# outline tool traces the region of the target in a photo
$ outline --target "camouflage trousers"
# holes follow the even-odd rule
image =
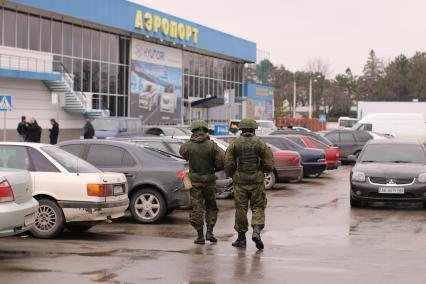
[[[265,190],[264,183],[259,184],[234,184],[234,196],[236,212],[235,215],[235,224],[234,229],[240,233],[244,233],[248,231],[248,221],[247,216],[249,205],[252,212],[252,216],[251,225],[261,225],[262,230],[265,223],[265,210],[267,202]]]
[[[200,183],[192,182],[192,188],[190,192],[191,200],[193,209],[190,215],[190,222],[194,228],[198,229],[204,227],[204,215],[206,224],[216,224],[218,209],[216,203],[216,187],[215,182],[211,183]]]

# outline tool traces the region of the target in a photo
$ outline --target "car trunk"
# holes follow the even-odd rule
[[[127,198],[127,193],[128,191],[127,186],[127,182],[124,176],[120,176],[116,173],[112,173],[104,172],[99,174],[100,177],[102,181],[102,183],[112,185],[113,187],[113,191],[114,195],[112,196],[108,196],[106,197],[106,201],[115,201],[125,199]]]
[[[4,176],[11,186],[14,195],[14,199],[17,204],[24,203],[28,201],[32,198],[32,187],[31,178],[30,174],[26,171],[15,170],[11,169],[0,169],[0,176]]]

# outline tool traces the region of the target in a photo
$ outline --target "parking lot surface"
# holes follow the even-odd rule
[[[377,205],[373,208],[349,209],[349,165],[330,172],[317,179],[306,179],[299,184],[291,183],[279,184],[268,192],[268,200],[266,226],[262,236],[266,247],[264,251],[258,252],[250,240],[246,251],[231,247],[231,242],[237,237],[233,227],[233,200],[218,200],[220,211],[215,233],[219,240],[218,244],[194,245],[195,232],[188,222],[188,211],[175,211],[160,224],[148,225],[135,224],[129,217],[107,224],[97,225],[87,233],[79,234],[65,233],[53,240],[41,240],[26,236],[3,238],[0,242],[0,283],[200,283],[424,283],[426,278],[425,262],[426,233],[426,214],[421,207],[397,208]]]

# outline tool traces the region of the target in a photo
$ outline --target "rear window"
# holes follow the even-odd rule
[[[304,143],[300,137],[290,136],[292,137],[285,137],[287,138],[293,142],[297,144],[302,147],[306,148],[306,144]]]
[[[92,165],[76,156],[73,155],[57,147],[51,146],[41,147],[42,150],[50,156],[57,162],[63,166],[68,172],[73,173],[97,173],[102,172]]]
[[[370,162],[393,163],[409,163],[426,164],[426,154],[423,147],[421,145],[405,144],[375,144],[373,145],[367,145],[363,151],[359,159],[360,162]]]

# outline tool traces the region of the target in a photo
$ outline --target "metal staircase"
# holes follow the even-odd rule
[[[64,110],[71,113],[80,113],[89,118],[110,116],[109,110],[105,109],[93,109],[91,101],[84,92],[78,91],[74,91],[73,82],[74,82],[73,75],[68,72],[63,64],[59,62],[59,68],[61,75],[61,80],[48,80],[42,81],[45,85],[50,91],[55,92],[62,93],[61,104]]]

